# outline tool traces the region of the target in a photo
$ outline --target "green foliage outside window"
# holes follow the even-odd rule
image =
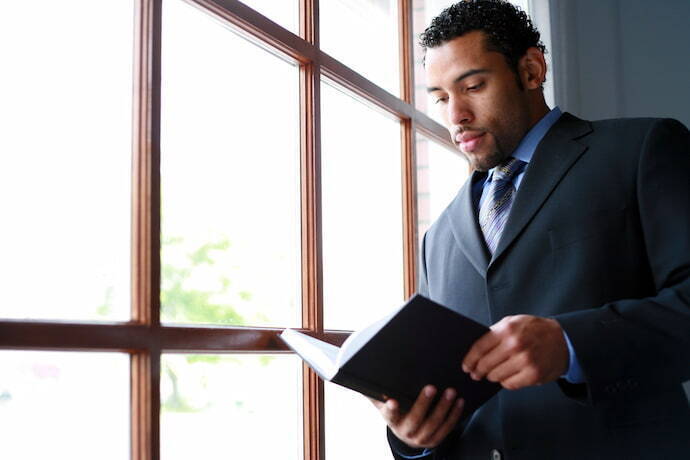
[[[183,323],[198,323],[239,326],[247,324],[246,320],[231,303],[219,299],[235,298],[245,302],[251,300],[251,295],[247,290],[234,289],[233,282],[225,275],[221,275],[210,284],[213,288],[202,289],[193,285],[190,281],[196,271],[216,264],[219,257],[227,257],[232,245],[227,237],[217,241],[206,243],[186,254],[185,264],[167,262],[164,254],[171,249],[178,249],[185,241],[181,237],[163,239],[162,244],[161,291],[161,317],[170,322]],[[165,411],[178,412],[193,412],[205,409],[205,407],[197,407],[189,401],[180,385],[180,372],[171,360],[163,360],[161,379],[166,379],[171,389],[170,395],[162,403],[161,409]],[[224,362],[240,362],[231,356],[197,354],[184,356],[187,364],[193,365],[197,364],[201,365],[218,364]],[[103,303],[96,308],[99,315],[106,316],[112,307],[113,288],[109,287],[105,293]],[[272,357],[260,356],[260,365],[266,366],[271,362]],[[203,370],[201,380],[210,378]],[[242,406],[243,401],[237,401],[238,408]]]

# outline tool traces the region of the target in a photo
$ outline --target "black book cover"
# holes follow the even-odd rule
[[[404,410],[409,409],[425,385],[434,385],[439,391],[438,396],[446,388],[455,388],[459,396],[465,399],[464,418],[472,413],[501,389],[500,385],[485,380],[475,381],[462,371],[461,364],[464,357],[476,340],[490,329],[421,295],[415,295],[400,309],[392,315],[354,334],[344,343],[341,349],[309,337],[309,343],[300,345],[299,341],[290,340],[290,334],[304,335],[294,331],[286,331],[281,336],[321,377],[382,401],[387,397],[396,399]],[[306,351],[305,347],[320,346],[324,346],[324,355],[332,362],[332,366],[318,365],[313,358],[315,350]]]

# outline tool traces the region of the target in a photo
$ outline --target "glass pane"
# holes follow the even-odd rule
[[[0,351],[0,367],[2,371],[0,381],[0,458],[17,460],[46,459],[120,460],[130,458],[129,358],[126,354],[112,353]]]
[[[414,55],[415,104],[417,109],[426,113],[439,123],[443,124],[437,109],[426,90],[426,80],[425,71],[423,65],[423,58],[424,54],[421,47],[418,42],[419,37],[430,24],[432,19],[448,7],[458,2],[458,0],[413,0],[413,32],[415,39],[413,54]],[[528,13],[528,0],[515,0],[511,2]]]
[[[329,0],[319,2],[320,25],[320,47],[327,53],[394,95],[400,95],[398,11],[398,0]]]
[[[418,232],[420,240],[431,225],[455,197],[469,176],[470,172],[469,164],[458,150],[452,150],[433,141],[425,136],[418,134],[416,138],[417,173]]]
[[[179,0],[166,1],[164,11],[161,162],[162,198],[162,241],[161,318],[169,322],[298,326],[300,319],[299,110],[299,70],[238,36],[211,17]]]
[[[130,316],[131,140],[133,33],[133,1],[94,2],[90,0],[38,0],[29,2],[0,2],[0,102],[0,160],[0,213],[3,223],[0,241],[0,274],[3,280],[3,298],[0,317],[26,319],[127,320]]]
[[[245,4],[249,6],[276,23],[299,36],[299,4],[298,0],[240,0]]]
[[[322,213],[324,324],[327,329],[358,329],[378,319],[401,305],[404,299],[403,270],[401,162],[399,122],[384,115],[326,84],[322,84]]]
[[[325,447],[327,460],[374,459],[391,459],[392,455],[386,437],[386,426],[385,422],[371,402],[367,398],[360,394],[331,383],[326,383],[324,388],[325,406]]]
[[[301,361],[294,355],[271,356],[267,355],[195,355],[165,354],[161,364],[161,459],[168,460],[242,459],[247,460],[284,459],[302,460],[302,412]]]

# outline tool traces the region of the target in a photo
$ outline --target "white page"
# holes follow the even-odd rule
[[[325,380],[330,380],[334,377],[338,370],[337,361],[340,349],[337,347],[328,343],[291,329],[285,329],[280,337]]]

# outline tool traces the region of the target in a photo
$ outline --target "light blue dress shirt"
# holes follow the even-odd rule
[[[538,145],[548,131],[561,116],[561,112],[559,108],[555,107],[530,129],[511,156],[527,163],[527,166],[517,175],[513,179],[513,184],[517,192],[534,153]],[[585,379],[570,339],[564,331],[563,333],[566,341],[569,353],[569,365],[567,373],[561,377],[572,383],[583,383]],[[488,187],[491,182],[495,168],[492,168],[488,173],[484,182],[479,182],[474,185],[473,194],[475,198],[474,202],[477,207],[482,195]]]

